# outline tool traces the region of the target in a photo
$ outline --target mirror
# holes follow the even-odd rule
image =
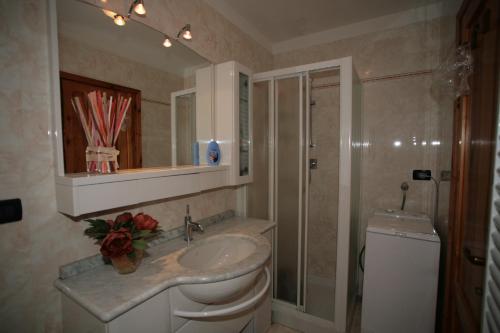
[[[124,26],[119,26],[100,8],[75,0],[57,0],[59,57],[64,160],[65,173],[86,172],[88,166],[86,162],[87,137],[81,122],[81,116],[72,102],[76,97],[81,100],[83,109],[91,111],[92,107],[87,101],[87,93],[97,91],[116,101],[121,97],[130,102],[121,129],[117,130],[116,149],[120,152],[117,158],[120,170],[132,168],[166,167],[174,165],[193,165],[193,147],[196,140],[196,107],[195,70],[211,65],[208,61],[174,39],[170,48],[162,46],[166,35],[130,18]]]

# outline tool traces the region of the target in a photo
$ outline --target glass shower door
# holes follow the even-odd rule
[[[280,300],[298,305],[300,289],[298,282],[300,269],[299,246],[300,235],[302,198],[301,169],[301,148],[302,144],[301,139],[302,134],[301,119],[302,79],[297,76],[288,78],[279,79],[275,81],[275,192],[275,219],[278,225],[277,242],[277,265],[276,270],[277,276],[276,297]]]
[[[340,103],[339,86],[339,69],[307,73],[275,80],[275,202],[275,219],[278,225],[277,248],[277,269],[276,298],[289,303],[296,304],[299,310],[330,321],[334,319],[337,240],[339,150]]]
[[[306,252],[307,270],[304,278],[306,294],[305,305],[305,312],[330,321],[334,321],[335,305],[335,295],[338,211],[339,188],[340,104],[339,69],[332,70],[310,73],[309,89],[310,103],[308,134],[308,158],[316,163],[310,163],[308,191],[308,213],[306,225],[307,229]]]

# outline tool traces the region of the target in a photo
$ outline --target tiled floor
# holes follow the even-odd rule
[[[287,327],[279,324],[274,323],[271,327],[266,333],[300,333],[300,332]]]

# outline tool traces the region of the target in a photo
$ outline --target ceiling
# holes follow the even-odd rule
[[[435,5],[441,0],[251,0],[204,0],[235,24],[267,46],[293,39],[299,37],[337,28],[397,13],[405,12],[419,8]]]

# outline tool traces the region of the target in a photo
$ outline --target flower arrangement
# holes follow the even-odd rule
[[[146,239],[151,237],[162,231],[158,225],[158,221],[146,214],[140,213],[134,216],[130,212],[126,212],[117,216],[115,220],[91,219],[85,220],[91,224],[84,232],[85,235],[96,240],[96,244],[101,245],[100,251],[104,258],[110,260],[119,273],[124,274],[131,273],[135,271],[140,263],[147,245]]]
[[[74,110],[78,113],[88,144],[86,151],[87,172],[109,173],[114,172],[119,168],[117,158],[119,151],[115,149],[116,143],[131,103],[131,97],[124,97],[120,95],[114,100],[112,95],[108,98],[106,92],[102,92],[98,90],[87,94],[88,103],[83,103],[79,96],[73,96],[71,102]]]

